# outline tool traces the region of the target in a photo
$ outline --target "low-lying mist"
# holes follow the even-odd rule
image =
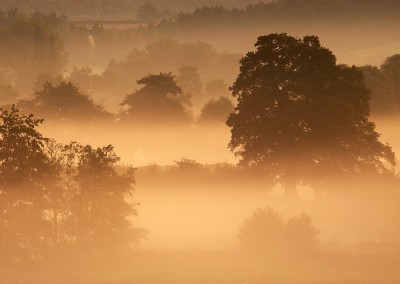
[[[398,165],[400,149],[400,35],[398,31],[400,4],[393,0],[371,1],[316,1],[278,0],[265,2],[229,0],[180,1],[129,1],[6,0],[0,2],[0,283],[69,283],[212,284],[289,284],[400,283],[400,174]]]

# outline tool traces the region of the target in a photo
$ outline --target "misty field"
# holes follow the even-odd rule
[[[398,168],[400,147],[400,1],[347,0],[329,1],[309,0],[243,1],[239,0],[169,1],[118,0],[86,1],[60,0],[2,0],[0,4],[0,283],[31,284],[69,283],[162,284],[295,284],[400,283],[400,172]]]

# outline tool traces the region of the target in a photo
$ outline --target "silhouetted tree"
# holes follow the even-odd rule
[[[70,82],[62,81],[57,85],[54,85],[48,82],[44,84],[43,89],[35,92],[33,100],[19,102],[19,105],[26,111],[35,113],[48,119],[55,119],[75,121],[82,120],[91,120],[109,117],[111,115],[105,111],[102,106],[96,104],[86,95],[82,94],[77,86]]]
[[[82,146],[75,142],[63,146],[44,137],[36,129],[42,121],[31,115],[22,115],[13,105],[10,110],[0,109],[0,263],[7,266],[12,262],[33,261],[51,256],[78,255],[87,257],[100,256],[105,257],[116,254],[120,255],[129,251],[145,234],[144,230],[133,227],[131,218],[137,214],[136,205],[133,198],[134,172],[131,168],[117,169],[118,158],[111,145],[97,149],[88,145]]]
[[[384,63],[381,66],[382,73],[387,77],[394,86],[395,88],[396,102],[396,106],[397,112],[400,108],[400,54],[396,54],[394,55],[389,57],[385,59]]]
[[[200,70],[207,70],[207,76],[210,78],[231,78],[235,75],[233,71],[237,64],[237,62],[240,58],[239,54],[220,52],[212,46],[203,42],[187,43],[181,43],[169,38],[165,38],[149,43],[143,50],[135,49],[131,50],[121,61],[111,60],[101,76],[101,80],[98,80],[95,87],[97,95],[101,94],[106,100],[114,99],[115,103],[122,100],[117,98],[129,93],[137,87],[136,82],[131,78],[140,78],[145,74],[156,74],[161,70],[169,70],[179,75],[179,69],[183,66],[191,66]],[[188,92],[177,78],[178,85],[182,87],[184,93]],[[112,98],[107,94],[114,93]],[[200,102],[205,104],[205,99]],[[224,94],[219,93],[218,97]]]
[[[104,256],[129,252],[133,245],[137,244],[141,238],[145,236],[144,230],[133,227],[131,218],[137,214],[136,204],[133,199],[134,171],[131,167],[124,170],[117,170],[117,163],[120,159],[115,153],[112,146],[94,148],[88,145],[83,146],[75,142],[65,145],[54,143],[48,144],[47,151],[49,159],[52,163],[54,169],[51,182],[45,192],[46,208],[45,215],[52,228],[51,243],[54,254],[75,254],[87,257],[96,256]]]
[[[311,223],[311,218],[304,214],[290,218],[286,221],[275,211],[269,207],[257,209],[251,217],[244,221],[239,231],[238,235],[241,247],[252,254],[256,254],[260,256],[282,254],[287,254],[301,253],[302,257],[305,253],[309,253],[316,250],[318,243],[317,237],[318,233]]]
[[[231,114],[227,122],[232,134],[229,146],[241,159],[241,165],[260,167],[278,181],[285,183],[286,192],[295,194],[298,182],[310,184],[336,174],[360,173],[385,171],[388,165],[395,166],[395,157],[390,147],[381,143],[374,124],[368,120],[369,112],[369,93],[364,84],[361,71],[354,67],[348,67],[336,64],[336,59],[332,52],[321,46],[317,36],[309,36],[299,39],[283,34],[271,34],[257,38],[256,52],[249,52],[241,61],[240,73],[231,89],[238,102],[235,112]]]
[[[53,86],[61,85],[59,84],[64,80],[62,75],[56,75],[48,73],[43,73],[38,75],[33,85],[33,92],[35,93],[39,92],[43,89],[46,84],[50,84]]]
[[[21,261],[39,257],[46,254],[46,240],[50,231],[45,221],[42,217],[45,183],[48,177],[49,165],[44,149],[47,139],[36,130],[42,120],[36,118],[32,115],[22,115],[13,105],[10,110],[0,109],[0,248],[1,254],[0,258],[4,257],[10,261]]]
[[[64,254],[69,250],[71,255],[76,237],[76,231],[74,221],[76,218],[74,210],[74,202],[78,201],[79,189],[76,179],[77,172],[76,165],[78,160],[77,156],[82,146],[75,142],[73,142],[67,145],[63,145],[52,140],[47,142],[46,151],[51,167],[51,179],[48,181],[44,196],[46,202],[44,214],[45,218],[51,225],[51,237],[48,241],[52,250],[52,254],[59,257]]]
[[[259,209],[254,212],[251,217],[246,220],[245,221],[240,228],[238,236],[241,242],[241,244],[248,248],[250,247],[253,249],[265,249],[265,245],[271,249],[274,248],[278,249],[283,247],[285,240],[283,235],[285,224],[283,218],[275,211],[270,208],[265,209]]]
[[[208,101],[202,109],[201,113],[197,121],[202,124],[205,123],[218,124],[222,124],[226,121],[228,117],[234,110],[234,105],[230,99],[226,97],[222,96],[217,100],[212,98],[209,102]]]
[[[137,81],[138,84],[143,85],[142,88],[127,96],[126,97],[121,105],[126,108],[125,115],[132,122],[161,124],[168,123],[188,123],[190,120],[190,114],[187,108],[190,104],[190,98],[182,94],[182,90],[177,84],[174,76],[170,73],[161,73],[157,75],[150,74]]]
[[[122,252],[130,249],[133,244],[138,242],[143,235],[143,231],[133,227],[129,218],[137,214],[136,207],[136,203],[133,203],[133,194],[134,174],[133,169],[129,169],[126,173],[119,174],[116,169],[116,164],[120,159],[115,153],[111,145],[100,148],[94,148],[88,145],[80,148],[78,153],[77,171],[76,180],[79,190],[73,210],[77,232],[76,233],[76,245],[79,250],[102,254],[113,252]]]
[[[83,68],[79,69],[75,67],[73,69],[70,73],[67,79],[77,85],[82,92],[89,94],[91,94],[95,88],[96,83],[98,82],[99,76],[93,73],[92,69],[90,67],[86,66]]]
[[[371,92],[371,98],[370,102],[371,114],[385,115],[389,115],[394,113],[396,109],[396,97],[394,84],[390,80],[390,79],[383,74],[380,69],[374,66],[363,66],[359,68],[363,71],[363,74],[365,83],[368,88]]]

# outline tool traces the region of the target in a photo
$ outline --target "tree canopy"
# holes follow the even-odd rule
[[[174,76],[170,73],[162,73],[158,74],[149,74],[136,82],[143,87],[126,96],[121,106],[126,108],[125,117],[131,121],[142,123],[156,124],[163,123],[189,123],[191,116],[187,109],[187,107],[191,105],[190,97],[183,94],[181,89],[177,84]]]
[[[395,97],[396,111],[399,111],[400,107],[400,54],[395,54],[385,59],[384,63],[381,66],[382,73],[387,77],[394,86],[395,92]]]
[[[251,217],[245,220],[240,228],[238,235],[241,247],[251,253],[256,253],[262,255],[268,255],[298,252],[311,252],[317,248],[318,244],[318,232],[312,224],[310,216],[303,214],[289,218],[288,220],[284,220],[282,216],[272,209],[268,207],[258,209],[253,213]]]
[[[25,111],[36,113],[48,119],[55,119],[72,121],[81,119],[86,120],[103,118],[111,115],[105,111],[102,106],[95,104],[92,99],[86,95],[81,93],[78,87],[71,82],[68,82],[63,80],[57,85],[53,85],[52,83],[46,82],[41,90],[36,91],[32,100],[23,101],[19,104],[23,109]]]
[[[381,143],[374,124],[368,120],[369,112],[369,91],[366,89],[361,71],[357,68],[338,65],[331,51],[321,46],[317,36],[305,36],[302,40],[285,34],[271,34],[259,37],[255,45],[257,50],[249,53],[241,59],[240,73],[231,89],[234,97],[237,97],[238,105],[227,121],[227,125],[231,128],[231,140],[229,146],[241,159],[241,165],[261,167],[279,182],[283,182],[287,191],[294,191],[299,182],[308,184],[341,174],[375,172],[385,171],[388,166],[395,166],[395,156],[390,147]]]
[[[204,123],[219,124],[219,123],[223,124],[228,117],[230,113],[232,113],[234,109],[234,105],[229,97],[222,96],[217,99],[212,99],[205,104],[201,111],[201,113],[198,119],[198,122],[204,124]]]
[[[371,115],[393,115],[396,111],[397,105],[395,88],[393,82],[388,77],[383,74],[382,70],[377,67],[373,66],[363,66],[359,68],[363,71],[363,74],[365,83],[368,88],[371,92],[371,98],[370,103]]]
[[[0,36],[2,39],[2,43],[0,47],[0,62],[2,66],[0,69],[0,73],[4,73],[1,69],[8,68],[7,72],[11,78],[19,92],[25,92],[29,91],[33,82],[38,75],[42,73],[61,74],[64,72],[67,64],[67,54],[64,49],[64,42],[60,35],[67,28],[67,18],[64,16],[58,16],[54,13],[44,14],[37,12],[28,14],[22,13],[17,9],[10,7],[7,11],[0,10]]]
[[[136,204],[133,197],[134,173],[133,168],[117,169],[119,159],[111,145],[95,148],[89,145],[81,145],[75,142],[65,145],[59,144],[43,136],[37,129],[43,120],[36,118],[32,115],[22,115],[16,107],[12,106],[9,110],[0,108],[0,262],[10,264],[15,261],[32,261],[52,256],[64,256],[77,255],[86,257],[108,256],[112,254],[122,254],[130,250],[132,244],[137,243],[146,232],[133,226],[130,218],[137,214]]]
[[[198,71],[198,68],[194,67],[186,66],[184,66],[179,69],[179,73],[177,79],[177,81],[182,88],[185,92],[188,92],[194,95],[197,95],[201,93],[203,88],[203,84],[200,78],[200,75]]]

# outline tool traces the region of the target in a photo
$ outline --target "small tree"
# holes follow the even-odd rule
[[[10,110],[0,109],[0,262],[10,263],[11,260],[25,261],[43,258],[50,255],[60,256],[60,252],[71,254],[83,252],[87,256],[106,256],[128,252],[131,245],[137,243],[145,232],[132,226],[131,219],[137,212],[133,197],[134,173],[133,169],[118,169],[117,164],[119,160],[111,145],[100,148],[79,145],[76,141],[64,146],[44,137],[36,128],[43,122],[32,115],[22,115],[13,105]]]
[[[359,68],[363,71],[363,74],[365,83],[368,88],[371,92],[371,98],[370,102],[371,112],[372,115],[390,115],[395,113],[396,107],[396,97],[394,84],[384,75],[383,75],[381,70],[374,66],[363,66]]]
[[[382,73],[387,77],[394,86],[395,87],[396,103],[396,111],[400,111],[400,54],[395,54],[385,59],[384,63],[381,66]]]
[[[234,105],[230,99],[222,96],[218,99],[212,99],[204,105],[201,111],[200,118],[199,116],[198,122],[202,124],[206,123],[215,124],[219,123],[223,124],[231,113],[232,113],[234,109]]]
[[[61,81],[58,85],[54,85],[51,83],[46,82],[41,90],[35,92],[33,100],[23,101],[18,104],[23,108],[23,110],[39,114],[47,119],[66,120],[72,121],[77,120],[92,120],[110,117],[110,114],[105,111],[102,106],[95,104],[92,99],[86,95],[81,93],[78,87],[71,82]]]
[[[143,87],[129,95],[126,96],[121,106],[125,108],[125,118],[131,121],[135,121],[141,123],[145,123],[157,125],[160,124],[176,123],[180,124],[189,122],[191,118],[188,108],[191,104],[190,97],[183,95],[182,90],[177,84],[174,76],[170,73],[161,73],[157,75],[150,74],[137,81],[138,84],[143,85]]]
[[[265,208],[261,209],[257,209],[252,215],[252,216],[245,220],[240,228],[238,236],[241,242],[241,245],[248,249],[255,250],[267,250],[279,247],[279,249],[283,247],[285,242],[284,237],[284,233],[285,223],[282,217],[275,211],[270,208]]]
[[[240,228],[238,235],[241,247],[249,252],[264,255],[270,255],[286,253],[299,253],[310,252],[316,249],[318,244],[317,231],[312,224],[310,216],[303,214],[292,217],[286,220],[274,210],[268,207],[258,209],[253,213],[251,217],[245,220]]]
[[[129,169],[123,174],[116,172],[116,164],[120,159],[115,153],[111,145],[100,148],[94,148],[87,145],[80,148],[77,154],[78,160],[77,167],[76,182],[78,186],[79,193],[74,201],[74,206],[72,210],[75,217],[77,248],[90,253],[106,253],[121,252],[129,250],[131,245],[138,241],[143,235],[143,230],[137,229],[132,226],[130,218],[137,214],[136,203],[132,203],[134,177],[134,173],[133,169]]]
[[[0,258],[5,257],[11,260],[26,260],[46,254],[46,239],[51,231],[42,217],[43,194],[49,170],[49,164],[44,150],[47,139],[36,129],[43,122],[32,115],[22,115],[13,105],[10,110],[0,109],[0,248],[2,252]]]
[[[37,127],[44,121],[40,119],[36,119],[33,115],[21,115],[18,109],[13,105],[10,110],[0,109],[0,188],[12,186],[14,184],[27,183],[33,187],[39,176],[46,170],[47,160],[44,149],[47,138],[43,137],[41,133],[38,132]]]
[[[333,175],[354,173],[377,172],[385,171],[388,165],[395,166],[395,157],[390,147],[381,143],[374,124],[368,120],[369,112],[369,92],[364,85],[362,73],[356,68],[336,64],[336,59],[332,52],[321,46],[317,36],[307,36],[302,39],[295,38],[284,34],[271,34],[257,38],[256,52],[249,52],[241,61],[240,73],[231,89],[233,94],[238,100],[238,105],[227,121],[227,125],[231,128],[231,140],[229,146],[241,159],[241,165],[261,167],[275,179],[284,183],[287,193],[294,193],[299,182],[311,184],[316,181],[320,181]]]

